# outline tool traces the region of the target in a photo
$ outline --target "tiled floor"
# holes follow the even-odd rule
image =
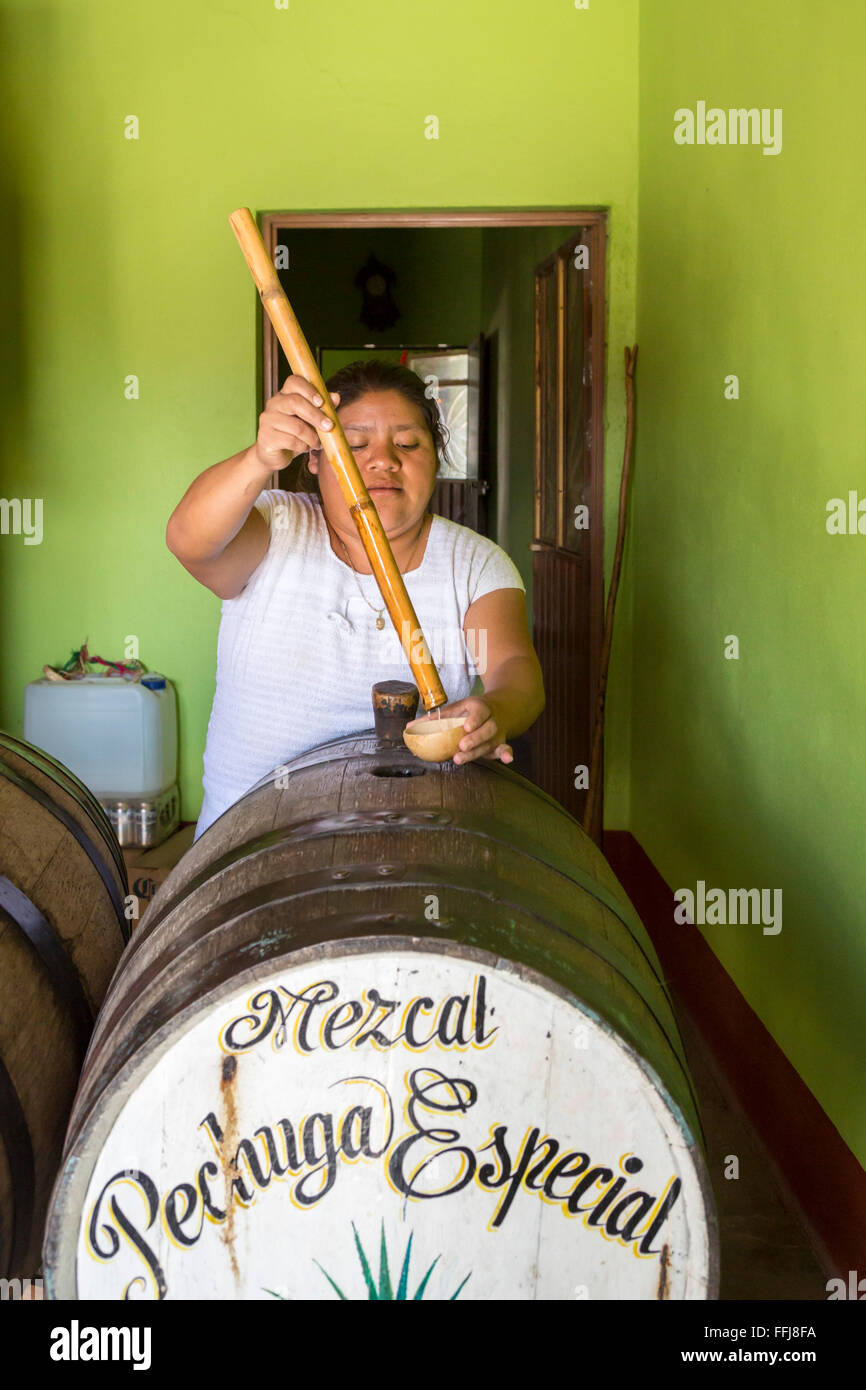
[[[751,1126],[730,1095],[691,1018],[678,998],[674,997],[677,1017],[699,1100],[707,1144],[709,1169],[716,1200],[720,1239],[720,1300],[826,1300],[828,1277],[813,1249],[801,1219],[785,1200],[772,1165]],[[739,1160],[739,1178],[729,1180],[724,1177],[726,1156],[735,1154]]]

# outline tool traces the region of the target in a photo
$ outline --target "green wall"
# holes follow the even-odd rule
[[[638,437],[629,566],[634,598],[631,829],[672,887],[762,887],[783,890],[782,931],[770,936],[754,925],[706,926],[705,937],[857,1155],[866,1158],[866,1099],[864,1095],[866,959],[863,906],[866,895],[866,727],[862,715],[866,674],[863,595],[866,536],[827,534],[826,503],[863,485],[862,380],[866,363],[862,141],[866,104],[862,71],[866,18],[857,6],[814,6],[806,0],[736,0],[713,13],[689,0],[657,0],[642,6],[640,29],[640,241],[638,275]],[[782,153],[766,157],[758,146],[675,145],[673,112],[701,101],[723,108],[783,108]],[[723,640],[738,635],[740,660],[724,660]],[[740,399],[724,399],[724,378],[739,375]]]
[[[136,7],[105,0],[0,0],[2,249],[7,270],[0,303],[10,368],[0,379],[0,413],[5,429],[2,494],[45,499],[44,542],[24,548],[21,537],[0,537],[0,580],[3,590],[0,720],[14,732],[23,729],[23,686],[89,636],[91,649],[115,657],[134,633],[143,660],[175,681],[180,699],[182,815],[194,819],[200,806],[201,755],[213,691],[219,602],[185,573],[163,544],[166,519],[194,475],[252,441],[258,414],[256,295],[227,219],[232,209],[275,210],[610,206],[610,353],[616,372],[608,402],[608,495],[615,497],[623,427],[620,359],[624,342],[633,340],[637,186],[637,0],[617,0],[581,12],[558,0],[504,0],[494,10],[443,0],[432,15],[396,0],[375,0],[362,11],[347,0],[331,0],[324,27],[320,8],[295,0],[283,11],[266,2],[215,6],[208,0],[152,0]],[[622,750],[608,748],[608,772],[622,789],[627,766]],[[625,794],[607,806],[609,824],[627,824]],[[124,399],[124,380],[132,372],[140,378],[140,399]],[[140,139],[124,139],[126,116],[139,117]],[[427,116],[439,117],[439,139],[425,139]],[[610,701],[626,699],[623,670]]]
[[[183,815],[195,818],[200,802],[200,761],[213,687],[219,602],[183,572],[164,545],[165,520],[194,475],[252,440],[258,412],[256,296],[226,218],[232,210],[604,206],[610,209],[606,431],[606,565],[610,567],[623,436],[623,346],[639,340],[639,418],[632,517],[609,693],[606,824],[631,827],[671,884],[783,888],[785,925],[777,937],[751,927],[705,928],[711,945],[856,1152],[866,1153],[863,1071],[866,944],[861,924],[866,872],[860,840],[866,814],[861,537],[826,534],[825,503],[858,486],[861,468],[859,386],[866,346],[861,237],[864,186],[857,156],[866,103],[860,69],[866,22],[856,7],[734,0],[721,12],[683,0],[651,0],[614,0],[580,11],[562,0],[475,6],[443,0],[434,13],[389,0],[320,8],[162,0],[126,7],[109,0],[0,0],[2,327],[2,495],[44,498],[43,545],[0,536],[0,720],[20,732],[25,683],[88,636],[92,649],[113,657],[135,633],[144,660],[176,681],[180,699]],[[784,152],[674,145],[673,111],[697,103],[784,108]],[[740,636],[740,661],[723,660],[723,637]],[[723,378],[740,375],[740,400],[723,399]],[[140,377],[140,399],[124,399],[127,374]],[[139,116],[140,140],[124,139],[124,119]],[[424,139],[427,115],[439,116],[439,140]],[[524,501],[507,521],[525,529]]]

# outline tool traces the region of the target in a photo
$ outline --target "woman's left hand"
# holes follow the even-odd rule
[[[492,757],[507,763],[513,761],[513,750],[505,740],[505,731],[501,726],[494,702],[489,698],[471,696],[442,706],[431,714],[435,720],[441,711],[442,717],[455,718],[465,714],[466,735],[460,740],[459,749],[453,756],[454,764],[462,764],[480,757]]]

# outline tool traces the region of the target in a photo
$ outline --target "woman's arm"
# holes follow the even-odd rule
[[[207,469],[194,480],[169,519],[165,542],[189,573],[221,598],[233,598],[239,594],[264,557],[269,543],[269,530],[266,522],[253,504],[268,480],[253,446]]]
[[[168,521],[165,543],[189,572],[221,598],[237,597],[267,552],[270,536],[267,523],[253,504],[274,471],[285,466],[300,453],[319,445],[318,428],[333,428],[330,419],[320,413],[321,399],[307,379],[293,375],[286,379],[279,393],[269,399],[260,417],[256,444],[207,469],[193,481]],[[340,393],[331,393],[336,404]]]
[[[457,716],[465,710],[467,731],[453,760],[458,764],[480,757],[493,756],[509,763],[514,757],[506,741],[528,729],[544,709],[545,701],[542,672],[529,634],[524,591],[514,588],[493,590],[478,599],[466,611],[464,630],[468,647],[484,686],[484,695],[467,697],[442,708],[442,714]]]

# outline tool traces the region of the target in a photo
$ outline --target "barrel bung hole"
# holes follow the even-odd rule
[[[426,769],[422,767],[398,765],[392,765],[388,766],[382,766],[371,769],[372,775],[380,777],[405,777],[425,775]]]

